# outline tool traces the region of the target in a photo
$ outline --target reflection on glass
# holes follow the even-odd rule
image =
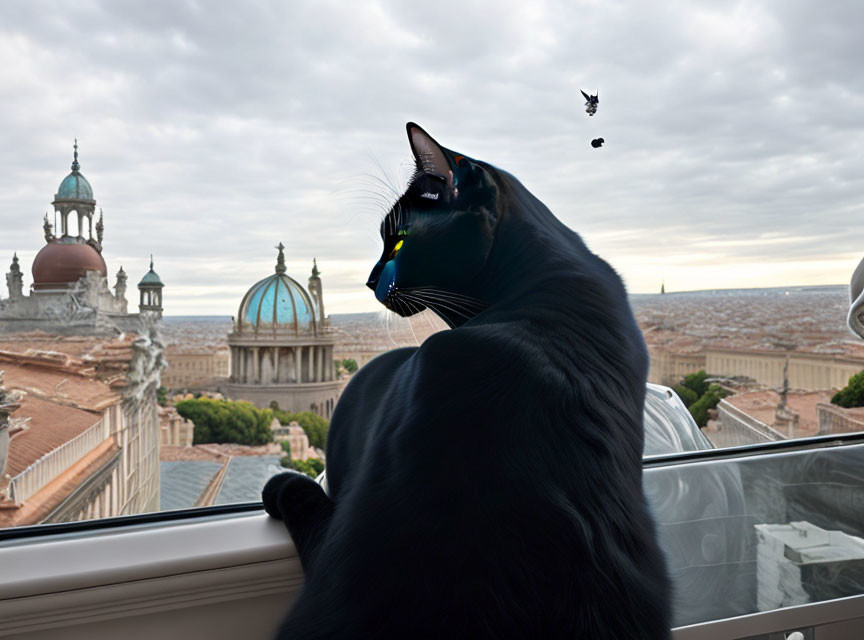
[[[864,445],[764,455],[737,459],[708,461],[645,469],[644,488],[655,513],[661,544],[666,553],[675,587],[675,622],[677,626],[864,593],[864,477]]]

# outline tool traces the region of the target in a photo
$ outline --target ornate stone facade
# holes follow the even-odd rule
[[[232,332],[228,337],[231,354],[231,373],[224,390],[231,399],[246,400],[265,408],[275,401],[281,408],[291,411],[312,411],[326,419],[330,419],[343,384],[337,377],[333,363],[334,337],[331,333],[329,319],[324,312],[323,289],[317,265],[314,261],[309,286],[312,295],[286,274],[284,247],[279,244],[275,273],[255,284],[242,299]]]
[[[62,181],[53,201],[59,231],[45,217],[42,227],[45,243],[32,264],[33,283],[28,296],[23,293],[23,277],[16,253],[6,279],[9,297],[0,301],[0,372],[7,388],[20,399],[10,404],[8,395],[0,394],[0,444],[5,470],[0,476],[0,527],[139,513],[159,509],[159,453],[160,433],[156,397],[164,361],[156,324],[158,313],[128,314],[126,296],[127,275],[121,266],[113,292],[109,288],[107,267],[101,254],[105,227],[101,211],[94,225],[96,205],[91,186],[81,173],[76,142],[72,172]]]
[[[152,324],[149,330],[110,339],[100,337],[8,336],[0,337],[0,365],[7,388],[19,394],[11,416],[21,426],[7,443],[6,474],[0,484],[0,527],[78,520],[159,510],[160,475],[159,460],[160,433],[156,397],[163,360],[159,341]]]
[[[6,277],[8,299],[0,299],[0,333],[39,330],[60,334],[108,334],[118,331],[134,331],[138,326],[139,314],[129,314],[126,296],[127,273],[120,267],[113,294],[109,287],[106,264],[102,256],[104,221],[101,209],[95,226],[96,201],[90,184],[80,171],[76,141],[71,173],[62,181],[52,203],[59,220],[59,233],[45,216],[42,224],[45,244],[34,259],[32,267],[33,284],[29,296],[23,293],[23,275],[16,252]],[[142,281],[141,311],[151,315],[161,316],[162,284],[153,270],[151,257],[151,270]],[[158,297],[150,292],[158,288]]]

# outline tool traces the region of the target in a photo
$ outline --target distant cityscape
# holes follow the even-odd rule
[[[155,270],[155,259],[137,285],[137,312],[129,309],[127,275],[121,266],[111,283],[102,253],[107,222],[80,167],[76,142],[71,173],[64,178],[52,202],[59,219],[56,230],[46,214],[41,222],[44,243],[32,264],[33,286],[24,293],[22,266],[15,252],[6,276],[7,295],[0,302],[0,528],[257,500],[265,480],[286,466],[312,474],[324,469],[326,428],[349,377],[375,357],[394,348],[419,345],[446,325],[428,310],[409,319],[386,313],[329,314],[325,312],[326,279],[311,255],[309,275],[295,280],[287,271],[283,245],[278,244],[271,273],[249,273],[249,291],[238,300],[235,315],[163,317],[163,300],[172,295]],[[844,286],[704,291],[631,296],[631,303],[651,356],[649,382],[668,386],[700,411],[690,410],[713,446],[726,446],[864,429],[864,409],[846,409],[829,403],[832,394],[864,368],[864,346],[846,330],[847,292]],[[245,420],[243,442],[201,422],[206,411]]]

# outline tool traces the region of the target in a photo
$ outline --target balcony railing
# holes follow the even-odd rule
[[[717,407],[722,427],[727,430],[734,439],[728,446],[742,445],[783,440],[787,437],[767,424],[747,414],[724,399],[721,399]]]
[[[14,503],[23,503],[63,472],[98,446],[105,439],[101,420],[77,436],[44,455],[11,479],[9,487],[9,496]]]

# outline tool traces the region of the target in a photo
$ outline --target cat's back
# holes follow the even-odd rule
[[[390,391],[398,377],[400,369],[417,352],[417,346],[391,350],[378,356],[362,367],[354,374],[341,395],[331,420],[327,444],[328,489],[333,496],[337,495],[345,483],[349,481],[356,470],[360,454],[368,445],[375,434],[376,424],[375,418],[385,397]]]

